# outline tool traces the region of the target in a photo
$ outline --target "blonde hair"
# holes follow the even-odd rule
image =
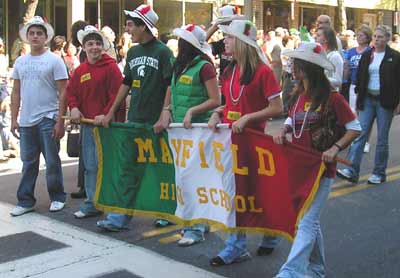
[[[234,46],[233,57],[236,62],[239,66],[241,70],[240,75],[240,83],[245,85],[251,82],[259,64],[262,62],[255,48],[235,37],[234,38]]]
[[[367,37],[368,45],[371,42],[372,38],[372,30],[368,25],[364,24],[363,24],[357,29],[357,33],[360,32],[366,35]]]
[[[375,31],[381,31],[390,41],[392,33],[392,32],[390,27],[386,25],[378,25],[375,29]]]

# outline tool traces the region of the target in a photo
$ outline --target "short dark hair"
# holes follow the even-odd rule
[[[142,19],[136,17],[132,17],[128,15],[126,15],[126,20],[131,20],[134,24],[134,25],[138,27],[143,26],[145,26],[145,30],[148,34],[153,35],[153,33],[151,31]]]
[[[71,27],[71,33],[72,43],[77,47],[81,46],[81,45],[77,38],[77,32],[80,30],[84,30],[84,28],[88,25],[90,25],[86,22],[81,20],[77,20],[79,21],[74,22]]]
[[[27,29],[27,35],[29,31],[32,27],[38,27],[36,28],[43,29],[41,30],[45,33],[46,37],[48,36],[47,31],[47,30],[43,25],[38,24],[34,24],[30,25]]]
[[[87,41],[92,40],[99,41],[104,47],[104,42],[102,36],[98,33],[92,32],[94,33],[90,33],[83,38],[82,41],[82,45],[84,45]]]

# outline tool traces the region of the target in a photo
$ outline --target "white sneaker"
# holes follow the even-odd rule
[[[25,207],[18,206],[14,207],[10,212],[10,215],[16,217],[14,216],[19,216],[32,211],[35,209],[32,207]]]
[[[365,144],[363,152],[365,153],[369,153],[370,149],[370,145],[367,141],[366,144]]]
[[[61,210],[65,207],[65,203],[64,202],[54,201],[52,201],[49,210],[51,212],[56,212]]]
[[[380,176],[374,174],[372,175],[368,178],[368,183],[373,184],[380,184],[386,181],[386,179]]]

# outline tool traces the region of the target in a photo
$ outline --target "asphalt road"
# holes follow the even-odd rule
[[[384,278],[400,278],[400,239],[398,235],[400,230],[400,150],[397,146],[400,135],[400,117],[396,117],[393,122],[390,138],[390,156],[388,168],[388,181],[381,185],[368,185],[366,180],[372,170],[374,156],[373,152],[364,155],[361,173],[361,181],[355,186],[337,179],[334,185],[327,206],[322,215],[321,220],[325,242],[328,277],[359,278],[379,277]],[[206,241],[191,247],[178,247],[176,243],[178,239],[179,227],[171,226],[161,229],[157,229],[152,225],[153,219],[135,217],[130,226],[130,230],[119,233],[105,233],[98,230],[94,223],[102,217],[80,220],[74,219],[72,213],[77,210],[82,200],[75,200],[68,198],[68,205],[61,213],[48,213],[49,202],[45,186],[44,171],[41,171],[37,181],[36,194],[38,200],[35,211],[41,215],[116,239],[149,249],[173,260],[186,263],[226,277],[271,277],[275,275],[285,260],[290,248],[289,242],[283,241],[269,257],[257,257],[255,252],[261,236],[250,235],[248,239],[248,248],[253,256],[251,260],[237,264],[217,268],[209,266],[208,260],[216,255],[223,246],[223,241],[226,236],[223,232],[213,231],[207,235]],[[16,159],[8,165],[0,165],[0,202],[12,204],[16,203],[15,195],[19,180],[20,174],[15,171],[20,165]],[[64,176],[66,192],[72,192],[76,190],[76,183],[77,165],[74,159],[64,160]],[[375,150],[376,127],[371,136],[371,150]],[[280,122],[275,120],[271,122],[269,127],[272,132],[276,129]],[[5,251],[0,248],[0,257]]]

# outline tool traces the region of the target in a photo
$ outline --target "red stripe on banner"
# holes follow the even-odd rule
[[[280,235],[292,240],[295,236],[297,224],[311,203],[319,184],[319,180],[325,170],[325,166],[321,160],[321,154],[312,150],[304,150],[290,143],[283,145],[278,145],[274,143],[271,136],[247,128],[242,134],[233,134],[232,143],[237,146],[237,161],[233,160],[236,186],[235,206],[237,228],[263,230],[269,234]]]

